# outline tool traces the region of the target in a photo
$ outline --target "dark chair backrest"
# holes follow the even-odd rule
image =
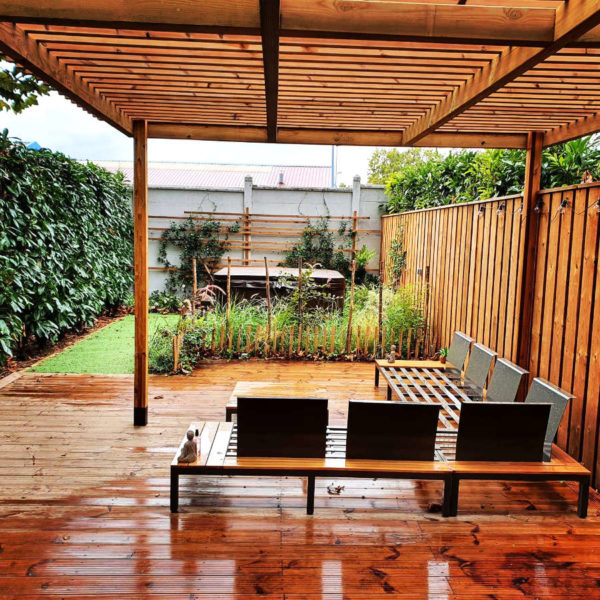
[[[459,370],[463,370],[466,360],[474,340],[465,334],[459,331],[455,332],[450,346],[448,350],[447,361]]]
[[[469,357],[468,364],[465,373],[465,379],[479,388],[483,389],[487,381],[492,363],[498,354],[484,345],[476,343],[472,347]]]
[[[521,462],[542,462],[544,453],[544,441],[551,408],[550,404],[500,403],[485,402],[487,403],[462,403],[456,451],[456,461],[498,461]]]
[[[325,456],[328,415],[328,400],[320,398],[254,397],[238,397],[237,428],[237,456],[242,457],[279,457],[320,458]]]
[[[536,403],[545,402],[551,404],[551,410],[545,437],[545,460],[550,461],[551,446],[555,437],[563,415],[569,402],[574,396],[549,382],[541,378],[534,378],[531,385],[525,401],[527,403]]]
[[[517,398],[520,391],[524,386],[529,372],[508,360],[503,358],[496,360],[491,379],[487,389],[487,400],[498,402],[514,402]]]
[[[434,459],[435,441],[439,415],[439,406],[405,402],[357,401],[351,400],[349,404],[346,455],[348,459],[398,460],[417,460],[430,461]]]

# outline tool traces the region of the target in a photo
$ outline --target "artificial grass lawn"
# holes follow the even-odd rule
[[[31,369],[35,372],[54,373],[125,374],[133,374],[134,368],[134,315],[129,315],[98,331],[64,350],[58,354],[50,357]],[[174,325],[177,321],[179,315],[171,315],[149,314],[149,336],[151,337],[158,328],[165,326]]]

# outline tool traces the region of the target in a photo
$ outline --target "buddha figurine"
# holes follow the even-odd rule
[[[188,430],[186,436],[187,436],[187,440],[183,446],[181,453],[178,458],[178,463],[192,463],[196,461],[198,452],[196,443],[194,439],[194,430]]]
[[[392,364],[395,362],[397,353],[396,352],[396,346],[392,344],[390,352],[387,356],[388,360],[389,363]]]

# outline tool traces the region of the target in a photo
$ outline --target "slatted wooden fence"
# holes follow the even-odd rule
[[[538,215],[536,269],[531,337],[531,352],[528,367],[533,377],[539,375],[572,392],[576,397],[562,423],[558,435],[558,443],[594,472],[596,487],[600,484],[599,430],[600,426],[600,307],[599,212],[600,184],[587,184],[556,190],[543,190],[537,198],[544,203]],[[385,277],[389,279],[389,250],[394,237],[403,226],[407,265],[401,281],[408,283],[421,280],[428,274],[430,288],[428,318],[433,344],[438,348],[449,344],[453,331],[461,330],[494,349],[501,355],[515,361],[520,305],[518,290],[521,282],[523,251],[522,243],[523,223],[522,199],[514,197],[388,216],[382,219],[382,253]]]

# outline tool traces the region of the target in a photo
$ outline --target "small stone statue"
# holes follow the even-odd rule
[[[392,345],[391,348],[390,352],[387,356],[388,361],[391,365],[395,362],[397,353],[396,352],[396,345]]]
[[[183,446],[181,453],[178,458],[178,463],[194,463],[197,459],[197,447],[196,443],[194,439],[194,430],[188,430],[186,436],[187,436],[187,440]]]

